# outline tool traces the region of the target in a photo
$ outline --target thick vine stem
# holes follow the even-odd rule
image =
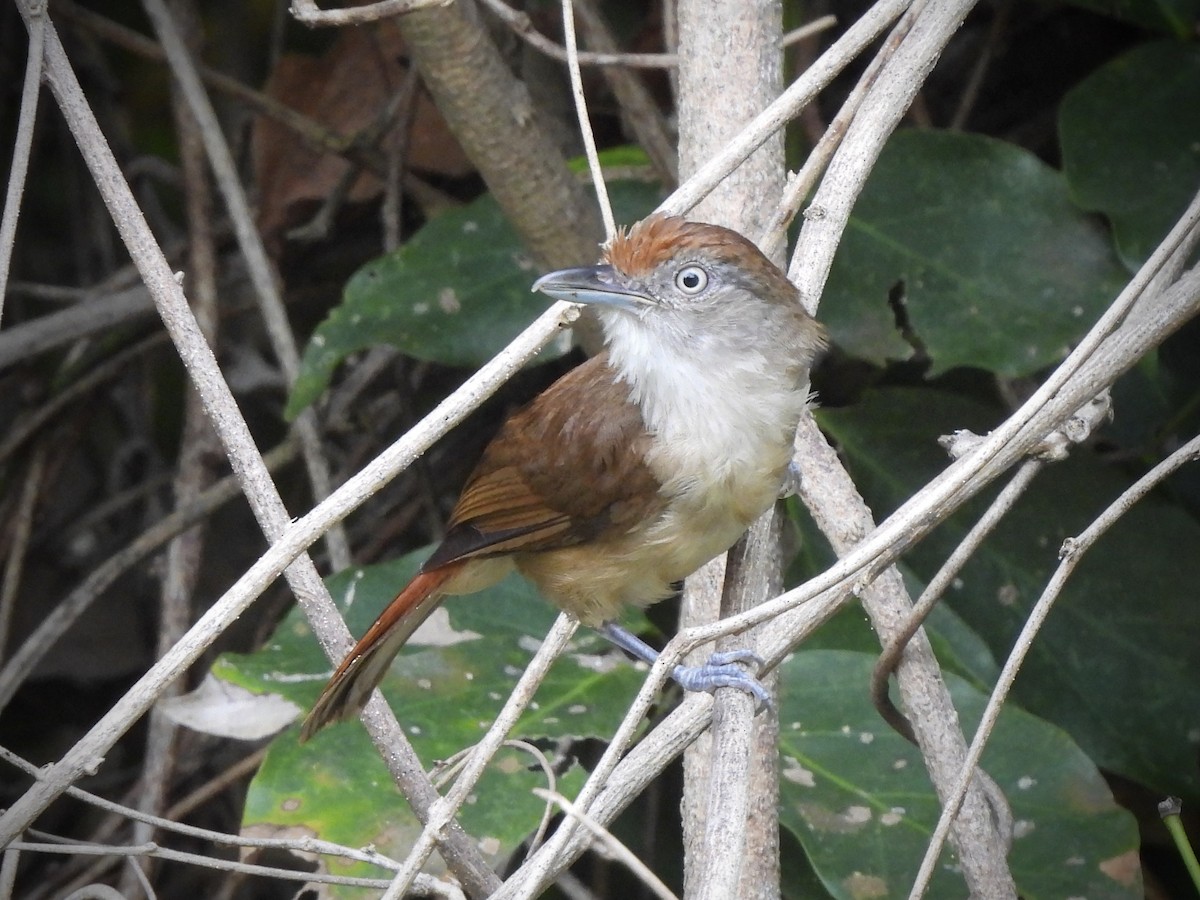
[[[715,727],[684,753],[684,893],[691,898],[775,897],[780,880],[778,852],[777,706],[756,715],[754,700],[738,690],[717,691]],[[679,44],[679,170],[686,178],[732,141],[782,93],[782,16],[777,3],[739,0],[684,0],[677,4]],[[704,622],[747,609],[777,593],[782,586],[780,534],[774,511],[768,511],[730,553],[731,565],[715,560],[686,582],[681,625]],[[757,234],[774,210],[761,198],[782,194],[785,174],[782,131],[775,131],[690,212],[696,219],[724,224],[744,234]],[[724,102],[718,107],[708,101],[719,94]],[[729,641],[745,647],[744,638]],[[757,815],[749,815],[753,798]]]
[[[422,8],[397,20],[413,59],[442,116],[538,263],[555,269],[595,259],[603,232],[595,208],[568,169],[562,155],[541,127],[525,85],[515,79],[484,29],[464,3]]]

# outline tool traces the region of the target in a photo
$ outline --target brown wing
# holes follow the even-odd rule
[[[644,462],[648,438],[639,409],[629,400],[627,388],[617,380],[603,353],[568,373],[505,423],[471,476],[453,512],[446,538],[425,565],[426,570],[458,559],[518,551],[537,551],[566,547],[603,536],[606,532],[619,533],[662,510],[659,484]]]

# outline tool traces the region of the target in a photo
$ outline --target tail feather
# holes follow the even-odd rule
[[[391,662],[412,634],[440,603],[444,594],[443,585],[462,567],[463,563],[452,563],[418,574],[383,611],[335,671],[302,725],[299,741],[305,742],[328,724],[350,718],[359,713],[386,672]]]

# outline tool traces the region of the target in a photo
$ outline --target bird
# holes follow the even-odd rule
[[[825,329],[804,309],[798,289],[751,241],[732,229],[658,212],[615,234],[602,249],[600,264],[546,273],[531,289],[594,308],[603,333],[604,349],[563,376],[504,423],[464,485],[439,545],[338,666],[300,728],[303,742],[326,725],[358,714],[401,647],[445,596],[479,592],[517,569],[545,598],[640,659],[653,662],[657,652],[616,622],[625,606],[643,607],[676,593],[680,581],[731,546],[779,497],[791,463],[794,434],[809,398],[808,371],[827,343]],[[757,659],[747,651],[731,651],[697,666],[677,666],[672,676],[688,690],[733,685],[767,703],[766,689],[742,666]]]

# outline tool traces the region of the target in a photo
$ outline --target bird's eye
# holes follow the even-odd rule
[[[697,265],[689,265],[682,268],[676,273],[674,281],[677,288],[685,294],[692,295],[698,294],[708,286],[708,273],[701,267]]]

